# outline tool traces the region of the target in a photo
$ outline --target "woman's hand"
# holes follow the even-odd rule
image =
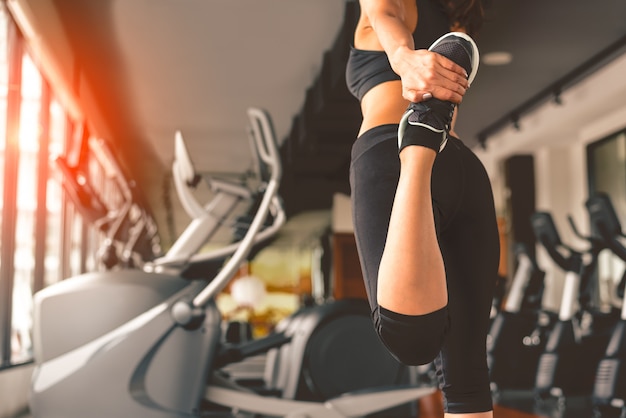
[[[468,87],[467,74],[463,68],[440,54],[423,49],[413,50],[406,48],[398,48],[389,59],[395,72],[400,75],[402,82],[402,94],[405,99],[412,102],[418,102],[434,97],[438,99],[455,103],[460,103]]]

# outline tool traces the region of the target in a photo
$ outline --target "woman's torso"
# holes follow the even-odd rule
[[[354,34],[354,43],[351,49],[346,72],[346,78],[350,91],[360,100],[363,117],[360,134],[376,126],[398,123],[409,103],[402,97],[402,89],[400,77],[394,73],[373,29],[367,17],[362,13]],[[450,25],[442,5],[436,0],[403,0],[407,11],[405,24],[412,31],[416,49],[427,49],[431,43],[450,30]]]

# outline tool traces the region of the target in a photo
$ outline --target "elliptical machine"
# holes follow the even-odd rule
[[[166,254],[143,268],[91,273],[71,278],[44,289],[35,295],[34,324],[35,369],[32,380],[30,406],[34,417],[51,418],[114,417],[159,418],[252,416],[334,418],[363,416],[412,401],[434,392],[434,388],[396,385],[345,394],[320,401],[311,401],[268,396],[237,384],[219,371],[224,365],[279,347],[305,359],[301,364],[287,363],[296,370],[320,347],[307,343],[315,335],[321,338],[325,332],[324,323],[332,320],[334,315],[299,315],[300,324],[292,334],[280,331],[265,338],[241,345],[224,345],[221,336],[222,318],[214,300],[234,276],[240,265],[253,248],[274,236],[286,220],[277,194],[281,173],[280,161],[270,120],[265,111],[250,108],[248,112],[256,151],[263,163],[262,172],[267,174],[257,189],[260,196],[254,217],[242,240],[215,250],[197,253],[233,211],[236,204],[249,200],[254,194],[246,185],[215,179],[210,182],[214,195],[208,205],[200,205],[189,190],[195,174],[181,136],[177,139],[174,175],[181,198],[197,215]],[[372,366],[381,361],[372,326],[368,335],[364,329],[353,352]],[[199,279],[197,265],[214,265],[224,264],[210,281]],[[353,371],[356,375],[372,371],[362,367]]]
[[[539,360],[535,383],[535,394],[539,399],[556,398],[560,406],[564,406],[567,397],[591,395],[596,368],[608,341],[610,325],[614,317],[609,313],[599,313],[594,310],[592,304],[592,290],[594,282],[593,278],[599,253],[605,248],[602,242],[592,236],[586,237],[579,233],[571,217],[569,217],[570,224],[577,235],[591,244],[587,251],[580,252],[562,243],[551,215],[547,212],[537,212],[530,217],[537,238],[557,265],[565,271],[565,281],[558,318],[548,338],[545,348]]]
[[[69,158],[57,155],[52,161],[54,167],[60,176],[60,181],[67,195],[81,215],[83,219],[107,235],[96,257],[104,267],[109,270],[119,266],[126,267],[137,267],[155,258],[159,251],[156,236],[156,224],[135,202],[132,190],[111,154],[109,149],[103,141],[91,138],[85,126],[79,132],[80,151],[76,162],[70,163]],[[120,195],[120,202],[113,207],[109,207],[102,202],[91,183],[88,165],[89,148],[104,161],[102,165],[107,167],[107,175],[116,185]]]
[[[593,391],[593,402],[595,415],[603,418],[614,417],[626,417],[626,303],[624,303],[623,285],[626,278],[626,270],[620,284],[622,303],[620,318],[613,330],[604,355],[597,367]],[[603,193],[597,193],[587,200],[586,205],[589,215],[592,229],[612,252],[626,263],[626,249],[619,239],[625,238],[621,225],[609,196]]]
[[[529,389],[533,387],[539,358],[546,344],[547,334],[553,325],[555,317],[553,313],[543,309],[542,304],[545,272],[539,267],[534,256],[524,244],[517,244],[515,250],[517,265],[508,293],[504,302],[493,319],[487,340],[488,358],[492,391],[497,395],[501,390],[512,389]]]

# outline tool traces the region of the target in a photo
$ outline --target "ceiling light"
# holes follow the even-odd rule
[[[497,66],[510,64],[512,60],[512,55],[510,52],[502,51],[496,51],[487,53],[482,56],[482,62],[486,65],[490,65]]]
[[[511,116],[511,120],[513,127],[516,131],[520,131],[521,129],[521,127],[519,121],[519,115],[515,114],[512,114]]]

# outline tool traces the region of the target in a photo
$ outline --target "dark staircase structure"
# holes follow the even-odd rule
[[[327,209],[332,207],[333,195],[338,192],[349,194],[349,171],[351,147],[357,135],[361,118],[359,102],[348,92],[345,81],[345,70],[350,46],[359,14],[358,2],[346,1],[344,22],[331,48],[325,52],[321,71],[314,83],[307,91],[302,109],[294,118],[290,132],[280,149],[284,173],[280,191],[288,217],[304,211]]]

